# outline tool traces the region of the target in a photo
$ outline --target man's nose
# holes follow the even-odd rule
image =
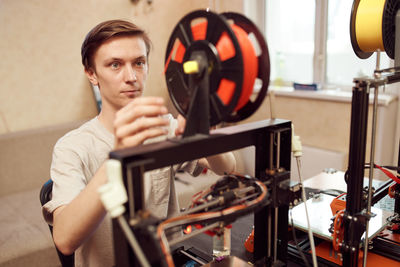
[[[126,82],[135,82],[137,79],[136,73],[133,67],[129,65],[128,65],[125,70],[125,78]]]

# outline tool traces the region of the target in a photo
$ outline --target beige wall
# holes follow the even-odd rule
[[[230,11],[243,12],[243,0],[153,0],[151,5],[147,0],[136,1],[124,0],[0,0],[0,134],[84,120],[96,115],[97,111],[91,88],[83,72],[80,56],[80,47],[85,34],[96,24],[107,19],[119,18],[131,20],[144,28],[149,34],[153,42],[153,49],[150,55],[150,73],[146,94],[160,95],[169,100],[163,72],[165,49],[170,35],[177,22],[187,13],[196,9],[203,9],[211,5],[211,9],[219,12]],[[276,116],[294,121],[296,133],[300,135],[305,145],[347,153],[349,144],[350,118],[350,104],[346,103],[312,100],[301,100],[292,97],[276,96]],[[248,121],[270,118],[268,100],[264,104]]]
[[[291,120],[293,122],[295,133],[300,136],[303,145],[307,145],[330,150],[343,152],[347,153],[348,149],[350,128],[350,123],[351,107],[350,103],[298,98],[274,95],[274,110],[276,118]],[[270,97],[267,96],[260,108],[249,118],[239,123],[244,123],[258,120],[271,118],[270,101]]]
[[[326,150],[344,153],[348,158],[350,135],[351,104],[350,100],[335,101],[324,99],[301,98],[275,94],[274,100],[274,110],[276,118],[291,120],[293,122],[296,135],[300,136],[302,144],[304,145]],[[395,137],[396,129],[396,121],[398,100],[395,99],[389,103],[378,105],[375,157],[376,162],[383,162],[388,165],[393,164],[397,164],[398,142]],[[271,118],[270,103],[270,96],[268,96],[260,107],[252,116],[245,120],[240,122],[240,124],[265,119]],[[370,153],[372,117],[373,109],[372,104],[369,104],[366,154],[366,160],[369,161]]]
[[[15,0],[0,0],[0,133],[11,132],[87,119],[97,114],[96,107],[89,83],[84,75],[82,66],[80,62],[80,47],[86,33],[96,24],[104,20],[118,18],[130,20],[141,26],[149,33],[154,45],[150,57],[150,74],[147,86],[147,94],[163,95],[168,100],[168,95],[163,74],[164,56],[167,42],[173,28],[182,17],[189,12],[196,9],[203,9],[209,6],[218,12],[227,11],[242,12],[243,8],[242,0],[153,0],[151,5],[147,0],[134,1],[126,0]]]

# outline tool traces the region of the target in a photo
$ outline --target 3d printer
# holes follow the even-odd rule
[[[289,243],[289,208],[300,202],[299,186],[290,184],[290,169],[292,134],[291,121],[276,119],[218,129],[210,132],[208,128],[221,122],[237,122],[250,116],[261,104],[267,92],[269,77],[269,58],[267,46],[262,36],[253,23],[241,15],[233,13],[216,14],[210,11],[199,10],[186,15],[175,27],[168,44],[165,63],[165,75],[171,99],[178,111],[187,118],[188,123],[183,137],[152,144],[111,152],[110,157],[119,162],[123,184],[127,192],[127,202],[113,221],[114,247],[117,266],[171,266],[182,264],[179,251],[172,251],[170,247],[203,232],[223,227],[234,222],[236,218],[254,212],[254,244],[252,261],[254,265],[267,266],[286,265],[290,259],[295,260],[300,259],[298,247]],[[396,199],[395,214],[400,212],[399,185],[390,180],[372,194],[370,189],[367,198],[362,198],[365,194],[362,187],[364,177],[366,136],[370,87],[375,89],[375,99],[380,85],[397,82],[400,76],[397,68],[387,70],[378,70],[373,78],[356,78],[353,90],[349,159],[349,167],[346,173],[347,194],[344,200],[345,209],[334,218],[334,244],[342,255],[342,261],[334,262],[318,254],[318,261],[321,265],[336,266],[358,266],[362,235],[368,228],[368,222],[372,215],[370,207],[386,195],[389,190]],[[143,190],[143,173],[147,171],[249,146],[255,146],[255,177],[231,174],[224,177],[228,185],[214,187],[205,201],[192,207],[177,217],[161,220],[154,217],[144,209]],[[392,46],[400,31],[400,17],[396,15],[400,6],[399,1],[385,1],[384,6],[383,47],[390,57],[396,56],[395,61],[397,66],[400,48]],[[364,1],[354,1],[351,22],[351,36],[353,48],[361,59],[371,53],[364,48],[362,39],[356,31],[358,18],[362,13]],[[194,224],[201,225],[200,229],[178,238],[167,238],[166,230]],[[232,257],[218,263],[229,265],[240,263]],[[390,249],[398,251],[398,241],[390,241]],[[261,83],[261,90],[253,92],[255,79]],[[397,257],[395,253],[380,250],[381,254]],[[373,169],[375,165],[372,151],[369,167]],[[377,242],[385,243],[384,238],[378,237]],[[307,244],[303,249],[309,258]],[[364,246],[364,255],[368,253],[368,246]],[[368,245],[368,233],[363,241]],[[219,264],[214,261],[209,264]]]

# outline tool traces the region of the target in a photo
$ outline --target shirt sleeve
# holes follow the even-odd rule
[[[201,174],[202,170],[203,172],[203,167],[202,167],[198,164],[198,160],[192,160],[194,161],[183,162],[185,163],[175,165],[174,167],[174,171],[176,172],[178,171],[182,171],[186,172],[195,177],[196,177]]]
[[[52,214],[55,209],[61,206],[69,203],[83,190],[87,183],[84,172],[84,165],[82,160],[78,153],[69,147],[62,144],[56,144],[53,152],[53,156],[50,173],[53,183],[52,196],[51,200],[42,207],[43,216],[47,223],[52,224],[53,218]]]

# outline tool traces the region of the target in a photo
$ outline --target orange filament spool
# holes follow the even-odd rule
[[[255,80],[257,76],[258,67],[258,63],[254,48],[245,31],[237,25],[233,24],[231,26],[238,40],[242,54],[243,58],[243,78],[242,91],[238,102],[234,110],[236,111],[242,108],[248,101],[252,93]],[[216,47],[220,55],[222,61],[231,58],[232,44],[226,35],[222,35],[220,40],[218,42]],[[230,92],[231,89],[229,85],[221,84],[224,85],[219,87],[222,92]]]
[[[267,47],[262,35],[252,23],[240,14],[232,13],[224,13],[220,15],[212,12],[199,10],[188,14],[177,24],[170,38],[166,52],[165,71],[167,85],[172,101],[179,113],[186,117],[192,100],[193,89],[188,86],[188,76],[182,70],[183,63],[191,59],[192,53],[196,51],[204,52],[208,65],[210,106],[210,125],[214,125],[222,121],[235,122],[249,117],[260,105],[266,94],[269,81],[269,57]],[[255,82],[257,78],[261,80],[262,86],[254,102],[250,100]],[[257,54],[257,50],[254,46],[254,41],[249,38],[250,34],[254,34],[257,45],[261,52]]]
[[[245,31],[237,25],[232,24],[231,27],[238,40],[243,59],[243,76],[242,91],[238,102],[234,110],[236,111],[242,108],[248,101],[252,93],[255,80],[257,76],[258,67],[258,63],[255,50]],[[221,36],[216,45],[220,60],[225,61],[235,56],[235,50],[232,42],[228,35],[224,32]],[[227,79],[222,79],[218,88],[217,93],[225,104],[229,103],[231,101],[235,87],[234,83]],[[207,24],[207,20],[191,27],[194,40],[204,40],[206,36]]]

